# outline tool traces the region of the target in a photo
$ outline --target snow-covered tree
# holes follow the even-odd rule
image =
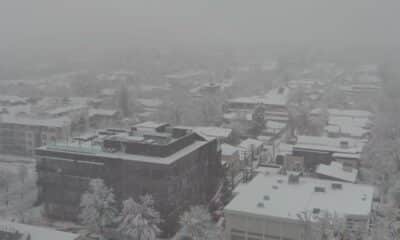
[[[304,224],[304,231],[303,240],[331,240],[342,239],[346,231],[345,226],[345,221],[336,214],[332,214],[326,211],[324,211],[316,215],[309,211],[304,211],[296,216],[300,219],[299,220]]]
[[[154,200],[150,195],[146,195],[141,197],[139,203],[135,201],[131,198],[123,202],[123,207],[121,215],[121,222],[118,229],[121,234],[132,238],[136,240],[155,240],[157,235],[161,232],[158,226],[161,222],[160,213],[154,209]]]
[[[106,226],[112,223],[117,215],[117,212],[114,206],[115,204],[115,200],[113,190],[107,187],[101,179],[94,179],[90,181],[88,191],[83,194],[81,200],[80,206],[81,208],[81,212],[79,216],[83,224],[87,225],[91,230],[98,234],[102,235]]]
[[[193,206],[186,212],[181,216],[179,222],[182,227],[183,232],[188,235],[194,240],[203,240],[216,239],[220,239],[221,237],[220,229],[212,222],[212,219],[208,211],[205,207],[201,206]]]

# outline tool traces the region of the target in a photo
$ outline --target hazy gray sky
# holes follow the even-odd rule
[[[400,0],[229,0],[0,0],[0,42],[2,47],[48,45],[56,46],[81,45],[95,45],[100,42],[110,44],[122,44],[134,41],[148,42],[154,44],[165,42],[170,43],[243,43],[247,44],[258,43],[299,43],[322,42],[342,44],[361,42],[367,44],[385,43],[396,44],[400,41]]]

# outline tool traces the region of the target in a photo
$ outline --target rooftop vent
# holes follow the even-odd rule
[[[340,141],[340,146],[342,149],[346,149],[349,148],[349,142],[347,140],[344,140]]]
[[[365,194],[362,195],[362,199],[364,202],[367,198],[367,195]]]
[[[288,177],[288,183],[291,184],[298,184],[300,180],[300,175],[298,174],[290,174]]]
[[[338,190],[342,189],[343,185],[342,187],[342,184],[338,183],[332,183],[331,185],[332,189]]]
[[[312,213],[315,214],[319,214],[320,213],[320,209],[318,208],[313,208]]]
[[[264,208],[264,203],[260,202],[257,204],[258,209],[259,208]]]
[[[270,200],[270,196],[268,195],[264,195],[263,199],[266,201],[269,201]]]
[[[323,192],[321,193],[325,192],[325,188],[323,187],[315,187],[314,190],[314,192]]]

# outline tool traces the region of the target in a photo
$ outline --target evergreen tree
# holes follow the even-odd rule
[[[141,197],[139,203],[135,201],[131,198],[123,202],[123,209],[121,215],[121,222],[118,229],[124,236],[128,236],[136,240],[155,240],[157,235],[161,232],[158,226],[161,222],[160,216],[159,212],[154,209],[154,200],[150,195],[146,195]]]
[[[221,237],[219,228],[212,222],[212,219],[208,211],[205,207],[201,206],[195,206],[190,208],[190,210],[184,213],[180,218],[180,224],[184,233],[189,235],[193,240],[201,240],[218,239]]]
[[[113,190],[107,187],[101,179],[94,179],[90,181],[88,191],[83,194],[81,200],[80,206],[81,208],[81,212],[79,216],[83,224],[87,225],[90,229],[101,236],[103,236],[105,227],[112,223],[115,219],[117,211],[114,207],[115,201]]]

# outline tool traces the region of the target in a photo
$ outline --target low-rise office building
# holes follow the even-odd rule
[[[207,203],[218,186],[222,172],[221,161],[216,139],[205,139],[192,131],[172,127],[167,124],[159,124],[152,122],[139,124],[127,130],[121,129],[110,129],[98,132],[100,136],[78,139],[74,142],[52,144],[36,149],[38,176],[39,199],[44,205],[46,213],[54,218],[75,220],[79,211],[78,206],[82,194],[87,188],[90,179],[99,178],[103,179],[108,186],[113,188],[118,202],[131,197],[137,199],[140,195],[151,194],[155,199],[157,208],[161,213],[165,225],[164,230],[172,233],[175,229],[178,216],[190,205]]]
[[[36,148],[49,143],[64,140],[70,136],[71,123],[69,119],[64,117],[58,118],[45,118],[21,117],[6,115],[0,117],[0,152],[4,154],[33,156],[35,147]]]
[[[344,221],[347,230],[367,232],[372,208],[374,188],[370,186],[309,178],[292,175],[283,175],[268,173],[260,174],[247,184],[239,186],[236,197],[225,207],[224,211],[226,223],[225,232],[226,239],[233,240],[300,240],[309,239],[308,222],[304,222],[301,217],[304,213],[310,215],[310,224],[316,223],[319,216],[327,212],[335,214]]]

